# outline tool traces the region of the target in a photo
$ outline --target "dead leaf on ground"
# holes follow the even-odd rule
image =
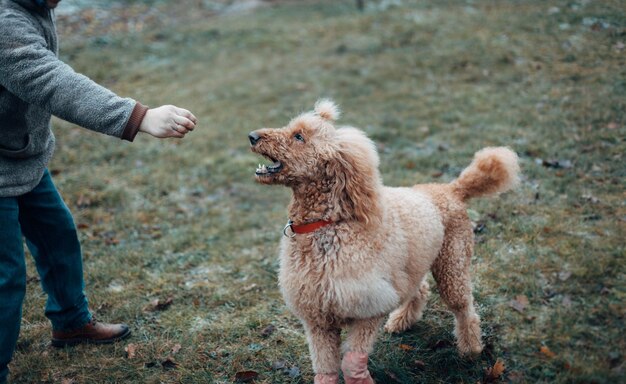
[[[273,324],[269,324],[271,325],[266,326],[260,333],[262,337],[266,338],[273,334],[275,332],[276,328]]]
[[[279,360],[272,363],[272,369],[275,370],[281,370],[286,368],[287,366],[287,362],[284,360]]]
[[[91,199],[87,196],[83,194],[80,194],[76,202],[76,204],[79,208],[83,208],[88,207],[92,204]]]
[[[596,204],[600,202],[600,200],[596,197],[591,194],[585,194],[580,197],[583,199],[583,200],[592,204]]]
[[[401,344],[400,343],[399,348],[405,351],[410,351],[414,350],[414,347],[411,346],[406,344]]]
[[[564,295],[562,301],[562,305],[567,308],[571,308],[572,307],[572,303],[571,296],[568,295]]]
[[[241,371],[236,373],[235,377],[235,381],[240,382],[245,382],[243,383],[252,382],[258,378],[259,374],[255,371]]]
[[[181,344],[175,344],[172,348],[171,353],[174,354],[178,353],[181,349],[182,348]]]
[[[127,354],[127,358],[130,359],[134,359],[136,356],[137,345],[132,343],[126,346],[125,349],[124,349]]]
[[[144,311],[151,311],[149,312],[157,311],[161,311],[166,310],[173,302],[173,298],[171,297],[166,298],[168,299],[163,300],[159,299],[155,299],[151,301],[149,305],[144,308]]]
[[[507,374],[507,378],[510,382],[515,383],[519,383],[524,382],[524,378],[525,380],[523,373],[522,373],[518,371],[512,371]]]
[[[552,358],[556,357],[556,353],[555,353],[549,349],[549,347],[545,346],[541,346],[540,351],[543,355],[547,357]]]
[[[523,295],[517,295],[516,297],[509,302],[509,304],[512,308],[520,313],[523,313],[526,308],[528,307],[529,303],[527,296]]]
[[[290,368],[287,373],[290,378],[296,378],[300,376],[301,374],[299,367],[295,366],[294,366]]]
[[[161,366],[166,370],[175,369],[177,368],[179,364],[172,358],[170,356],[163,361],[161,362]]]
[[[500,379],[505,370],[505,366],[503,361],[499,359],[497,359],[493,366],[487,369],[486,369],[484,382],[487,383],[492,383]]]
[[[569,271],[565,270],[558,272],[558,277],[560,281],[565,281],[569,279],[570,276],[571,278],[572,273]]]
[[[568,169],[573,167],[573,163],[569,160],[543,159],[535,159],[536,163],[540,164],[545,167],[547,168],[562,169]]]
[[[71,378],[63,378],[61,382],[63,384],[76,384],[76,383],[75,379]]]

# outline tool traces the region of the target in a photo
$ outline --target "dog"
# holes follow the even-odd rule
[[[517,155],[507,147],[484,148],[476,153],[472,162],[457,179],[447,184],[424,184],[395,188],[383,186],[378,168],[379,160],[375,145],[361,130],[348,126],[335,126],[341,112],[333,100],[321,99],[315,105],[314,110],[299,115],[282,128],[265,128],[251,132],[248,137],[252,151],[270,160],[271,164],[258,166],[254,175],[260,184],[283,185],[292,189],[292,198],[288,208],[289,217],[280,246],[279,286],[287,306],[302,322],[306,334],[315,375],[315,384],[338,383],[340,368],[347,384],[374,383],[366,365],[381,324],[388,317],[384,329],[389,332],[403,332],[420,319],[429,294],[429,287],[425,279],[427,272],[431,271],[442,299],[455,316],[455,334],[459,353],[463,355],[480,354],[483,348],[479,318],[474,307],[469,268],[474,245],[473,231],[467,212],[467,203],[470,198],[497,195],[513,188],[519,183],[519,164]],[[347,327],[342,360],[340,331]]]

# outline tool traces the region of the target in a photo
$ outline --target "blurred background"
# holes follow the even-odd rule
[[[476,301],[482,321],[486,351],[475,359],[458,358],[454,345],[453,318],[434,293],[423,320],[406,334],[380,336],[369,367],[378,383],[549,383],[616,383],[624,380],[625,239],[626,9],[623,1],[353,0],[108,1],[64,0],[56,12],[62,58],[80,72],[120,94],[152,106],[170,103],[192,110],[199,120],[198,128],[183,141],[158,141],[141,135],[132,143],[124,143],[54,119],[58,150],[49,169],[76,218],[84,250],[87,294],[100,320],[129,322],[133,337],[110,347],[82,346],[58,351],[49,346],[49,324],[42,313],[45,300],[31,262],[21,337],[11,369],[15,383],[310,383],[313,377],[302,326],[285,308],[277,288],[277,249],[291,192],[287,188],[256,185],[253,175],[260,158],[248,151],[247,133],[261,127],[281,127],[321,97],[332,97],[344,110],[340,123],[362,128],[378,145],[384,183],[397,186],[453,180],[470,161],[474,152],[485,146],[508,145],[520,155],[524,177],[520,189],[492,201],[474,201],[469,212],[477,237],[472,269]]]

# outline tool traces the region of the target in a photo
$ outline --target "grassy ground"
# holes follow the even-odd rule
[[[471,215],[479,226],[473,267],[475,292],[487,349],[473,361],[459,358],[453,345],[452,316],[434,294],[423,319],[412,331],[398,336],[381,335],[369,366],[379,383],[453,383],[500,382],[615,383],[624,380],[625,250],[626,48],[626,11],[621,1],[369,1],[364,13],[357,12],[353,1],[328,1],[273,2],[252,12],[229,12],[208,18],[223,8],[199,1],[153,2],[150,10],[140,1],[113,14],[92,13],[90,31],[73,16],[62,30],[62,54],[75,68],[118,92],[154,106],[169,102],[191,109],[200,119],[199,129],[182,142],[158,141],[142,136],[130,145],[54,120],[58,149],[51,166],[57,184],[74,214],[83,244],[87,292],[93,309],[103,320],[128,322],[134,331],[131,339],[111,346],[82,346],[58,351],[49,346],[50,328],[42,309],[45,302],[32,261],[20,341],[11,367],[15,383],[227,383],[246,370],[260,383],[311,382],[313,377],[301,326],[284,306],[276,285],[276,249],[286,217],[289,190],[255,185],[252,175],[259,159],[248,151],[246,133],[262,126],[280,126],[323,96],[332,97],[344,108],[343,122],[363,128],[379,145],[384,181],[392,186],[453,179],[470,160],[473,152],[487,145],[509,145],[520,154],[525,180],[518,191],[495,200],[473,202]],[[493,380],[484,373],[499,358],[506,366],[503,376]],[[154,299],[167,308],[154,310]]]

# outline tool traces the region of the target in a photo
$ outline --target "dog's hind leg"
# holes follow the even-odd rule
[[[447,236],[442,247],[440,254],[433,265],[432,272],[437,284],[439,292],[443,300],[455,315],[455,332],[458,350],[462,355],[479,354],[483,347],[481,339],[480,320],[474,309],[469,269],[471,256],[473,252],[473,240],[470,229],[460,230],[453,236]]]
[[[382,316],[373,318],[354,320],[348,332],[343,348],[345,352],[341,366],[346,384],[373,384],[374,382],[367,368],[368,359],[368,355],[372,350],[381,324],[384,318]]]
[[[423,310],[427,302],[430,291],[428,283],[424,280],[423,280],[417,293],[413,298],[403,304],[391,313],[385,325],[385,331],[392,333],[397,333],[402,332],[410,328],[415,323],[421,319],[423,314]]]
[[[308,342],[314,372],[316,373],[315,380],[315,384],[334,384],[339,382],[338,373],[340,366],[340,346],[341,342],[340,333],[340,328],[332,326],[321,326],[303,322],[304,327]]]

